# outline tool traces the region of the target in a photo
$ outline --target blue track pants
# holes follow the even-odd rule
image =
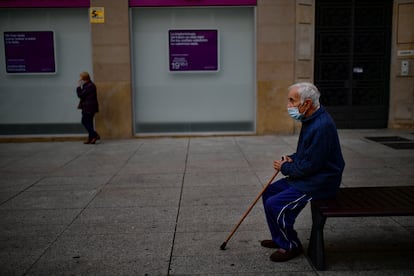
[[[297,233],[294,229],[294,224],[297,217],[301,211],[311,199],[311,197],[302,192],[301,192],[290,186],[285,177],[271,184],[265,191],[262,196],[266,218],[273,241],[277,243],[282,249],[289,250],[302,246],[300,241],[298,238]]]

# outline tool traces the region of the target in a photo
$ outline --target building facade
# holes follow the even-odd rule
[[[100,111],[96,117],[96,127],[101,136],[107,138],[127,138],[144,135],[255,134],[284,134],[297,132],[299,125],[289,118],[286,109],[286,90],[293,82],[312,81],[321,89],[321,100],[333,116],[339,128],[414,128],[414,0],[340,0],[336,1],[320,0],[136,0],[16,1],[2,0],[0,4],[0,28],[3,38],[0,49],[4,58],[0,60],[0,136],[39,135],[45,137],[57,134],[63,136],[83,133],[75,90],[80,71],[90,72],[99,92]],[[41,56],[46,47],[35,50],[36,41],[52,45],[53,49],[43,60],[53,60],[53,70],[44,73],[38,68],[31,69],[31,58]],[[41,37],[46,33],[53,37],[49,40]]]

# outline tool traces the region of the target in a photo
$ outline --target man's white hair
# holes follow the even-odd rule
[[[289,90],[290,90],[294,88],[298,88],[297,90],[300,97],[301,103],[302,103],[307,99],[311,99],[314,107],[319,108],[320,104],[319,100],[320,96],[320,93],[318,89],[314,84],[307,82],[302,82],[291,85],[288,89]]]

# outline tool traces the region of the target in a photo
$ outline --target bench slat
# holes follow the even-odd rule
[[[330,217],[359,216],[409,216],[414,215],[414,186],[397,186],[393,187],[368,187],[346,188],[341,188],[335,200],[317,200],[311,203],[319,209],[319,210],[323,216]]]

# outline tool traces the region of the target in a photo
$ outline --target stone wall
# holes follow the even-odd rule
[[[129,13],[128,0],[91,0],[91,7],[104,7],[104,23],[91,23],[93,66],[94,80],[97,86],[99,96],[100,111],[96,117],[96,128],[102,137],[111,138],[129,138],[133,136],[132,121],[133,117],[132,113],[131,72],[129,17]]]
[[[313,81],[314,33],[314,0],[298,0],[294,1],[288,0],[259,0],[257,6],[257,101],[257,134],[276,133],[295,133],[300,126],[289,118],[286,110],[287,100],[287,89],[291,84],[301,81]]]
[[[392,50],[391,57],[390,97],[389,128],[414,128],[414,1],[401,0],[394,1]],[[401,61],[409,61],[409,70],[408,75],[403,75],[401,71]]]

